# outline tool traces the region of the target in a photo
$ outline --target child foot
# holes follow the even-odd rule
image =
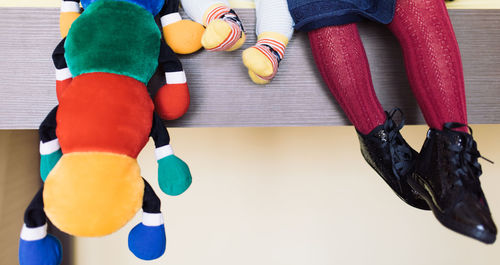
[[[206,29],[201,40],[202,46],[206,49],[212,51],[232,51],[241,47],[245,41],[246,37],[240,20],[234,11],[225,6],[217,5],[213,8],[205,15],[205,20]]]
[[[250,77],[252,81],[258,84],[267,84],[276,75],[279,65],[284,56],[286,45],[288,41],[286,38],[276,33],[264,33],[259,36],[258,42],[253,46],[245,50],[242,56],[244,65],[248,68]],[[274,38],[270,37],[274,35]]]

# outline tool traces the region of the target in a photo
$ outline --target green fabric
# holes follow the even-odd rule
[[[121,1],[105,0],[100,0],[89,6],[71,26],[65,44],[65,57],[72,76],[77,76],[85,73],[104,72],[125,75],[136,79],[146,84],[157,69],[161,38],[161,34],[151,13],[135,4]]]
[[[45,180],[50,172],[60,159],[62,157],[62,153],[61,149],[58,149],[58,150],[50,154],[46,155],[41,155],[40,168],[40,174],[43,181],[45,181]]]
[[[174,155],[171,155],[158,160],[158,179],[159,185],[162,191],[167,194],[173,196],[180,195],[191,186],[192,179],[190,171],[186,163]]]

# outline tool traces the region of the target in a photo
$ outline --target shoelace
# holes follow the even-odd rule
[[[412,152],[409,146],[405,145],[402,137],[399,132],[403,127],[405,123],[405,119],[402,111],[398,108],[393,108],[390,112],[386,112],[387,117],[387,121],[384,125],[384,130],[387,134],[387,143],[388,141],[392,161],[394,166],[393,168],[393,172],[400,180],[402,176],[406,175],[411,171],[414,166],[414,162],[411,158],[412,156]],[[393,117],[398,111],[401,116],[401,121],[398,125],[394,122]]]
[[[450,145],[447,148],[456,154],[451,159],[451,163],[455,166],[454,174],[458,177],[453,184],[454,186],[457,182],[461,182],[460,186],[466,183],[473,183],[472,189],[473,187],[476,191],[480,186],[479,181],[479,177],[482,173],[482,168],[478,161],[478,158],[482,158],[488,162],[493,164],[494,162],[482,156],[477,149],[477,144],[472,137],[473,132],[471,127],[462,123],[452,122],[443,124],[443,131],[446,131],[450,133],[457,133],[452,129],[463,127],[468,127],[471,135],[459,135],[459,143]]]

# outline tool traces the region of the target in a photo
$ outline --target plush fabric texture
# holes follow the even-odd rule
[[[353,124],[357,130],[364,134],[367,134],[379,125],[384,123],[386,118],[384,111],[376,96],[373,86],[369,67],[365,51],[355,24],[350,24],[341,26],[331,26],[314,30],[309,32],[310,43],[312,51],[317,67],[329,89],[349,119]]]
[[[60,103],[57,115],[57,124],[56,133],[63,153],[94,151],[107,152],[122,154],[135,158],[146,144],[149,138],[154,106],[144,84],[130,77],[106,73],[92,73],[78,76],[74,78],[70,86],[60,99]]]
[[[50,173],[45,182],[43,196],[46,215],[56,227],[69,234],[77,236],[103,236],[114,232],[126,224],[137,212],[142,206],[144,183],[136,160],[128,156],[109,153],[90,152],[64,154],[59,162]]]
[[[139,6],[127,2],[108,0],[100,0],[89,6],[71,26],[65,44],[65,56],[69,69],[74,77],[84,73],[101,72],[114,73],[128,76],[136,79],[146,85],[157,68],[161,37],[161,34],[151,14]]]
[[[171,155],[158,160],[158,179],[159,185],[162,191],[167,194],[172,196],[176,196],[181,194],[188,189],[192,182],[192,179],[190,171],[186,163],[174,155]]]
[[[62,260],[62,247],[60,241],[52,235],[48,235],[44,238],[39,240],[33,241],[26,241],[21,239],[19,243],[19,261],[20,265],[59,265]]]
[[[66,37],[70,28],[72,24],[80,15],[80,13],[76,12],[64,12],[60,14],[60,19],[59,23],[60,27],[60,33],[62,38]]]
[[[57,163],[61,157],[62,153],[61,149],[58,150],[50,154],[45,155],[41,155],[40,168],[40,173],[42,180],[44,182],[50,172]]]
[[[204,32],[204,27],[200,24],[193,21],[187,20],[183,20],[167,25],[162,28],[165,39],[167,43],[175,53],[180,54],[188,54],[193,53],[197,51],[202,48],[201,42],[201,38]]]
[[[295,23],[295,28],[298,30],[308,31],[328,26],[349,24],[350,23],[359,21],[366,18],[386,24],[392,21],[394,13],[394,9],[396,0],[288,0],[288,4],[291,15]]]
[[[428,125],[432,128],[442,130],[445,123],[452,122],[467,124],[467,115],[464,79],[460,51],[444,1],[398,0],[394,20],[388,27],[398,39],[402,48],[409,80],[421,110]],[[467,127],[461,127],[453,130],[468,132]]]
[[[188,86],[185,82],[182,84],[167,84],[161,87],[155,96],[155,109],[158,114],[164,119],[168,120],[172,120],[176,119],[180,117],[186,113],[189,107],[190,103],[190,96]]]
[[[113,0],[116,1],[120,1],[132,3],[137,5],[145,9],[153,15],[155,15],[159,13],[165,2],[165,0]],[[104,1],[102,0],[81,0],[82,8],[87,9],[92,3],[97,2]]]
[[[143,260],[153,260],[159,258],[165,253],[166,243],[165,228],[163,224],[159,226],[146,226],[142,223],[138,223],[130,232],[128,238],[128,245],[131,252],[137,257]]]

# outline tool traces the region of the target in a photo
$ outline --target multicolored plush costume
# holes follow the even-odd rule
[[[191,185],[191,176],[188,166],[173,154],[169,136],[147,91],[146,85],[159,64],[166,73],[166,84],[156,97],[156,109],[165,118],[176,118],[184,113],[189,103],[185,76],[180,61],[162,40],[160,31],[154,20],[155,15],[177,12],[178,1],[170,1],[164,6],[166,0],[81,0],[85,11],[80,15],[79,1],[63,1],[61,9],[61,34],[65,37],[54,50],[53,58],[56,69],[58,106],[53,109],[40,126],[41,175],[44,183],[26,211],[21,236],[19,251],[20,264],[59,264],[62,256],[60,244],[53,236],[47,235],[47,218],[62,231],[75,236],[103,236],[114,232],[125,225],[142,206],[144,220],[129,233],[129,248],[139,258],[147,260],[159,258],[165,251],[165,233],[159,199],[149,184],[141,177],[136,158],[151,136],[155,141],[158,164],[158,181],[163,192],[170,195],[180,195]]]
[[[293,22],[288,11],[286,0],[247,0],[242,2],[255,3],[256,9],[257,22],[256,33],[258,37],[257,43],[244,51],[242,57],[244,65],[248,68],[248,74],[253,81],[258,84],[267,84],[277,73],[278,67],[284,56],[285,50],[292,35],[293,31]],[[200,46],[195,47],[198,49],[202,46],[207,50],[212,51],[233,51],[239,49],[245,41],[246,37],[242,22],[234,11],[230,8],[227,0],[181,0],[184,9],[190,18],[206,27],[206,29],[201,39]],[[179,45],[172,44],[174,47]]]
[[[463,72],[458,44],[443,0],[288,0],[289,8],[297,29],[308,32],[313,55],[320,73],[347,116],[357,130],[364,158],[402,199],[409,204],[420,209],[432,209],[439,221],[448,228],[490,244],[495,240],[497,231],[479,183],[481,167],[477,160],[480,156],[471,134],[467,134],[467,116]],[[355,24],[351,23],[366,18],[386,24],[399,40],[402,48],[410,84],[430,129],[420,155],[408,145],[399,132],[404,123],[397,125],[392,118],[396,111],[385,112],[375,94],[365,51]]]

